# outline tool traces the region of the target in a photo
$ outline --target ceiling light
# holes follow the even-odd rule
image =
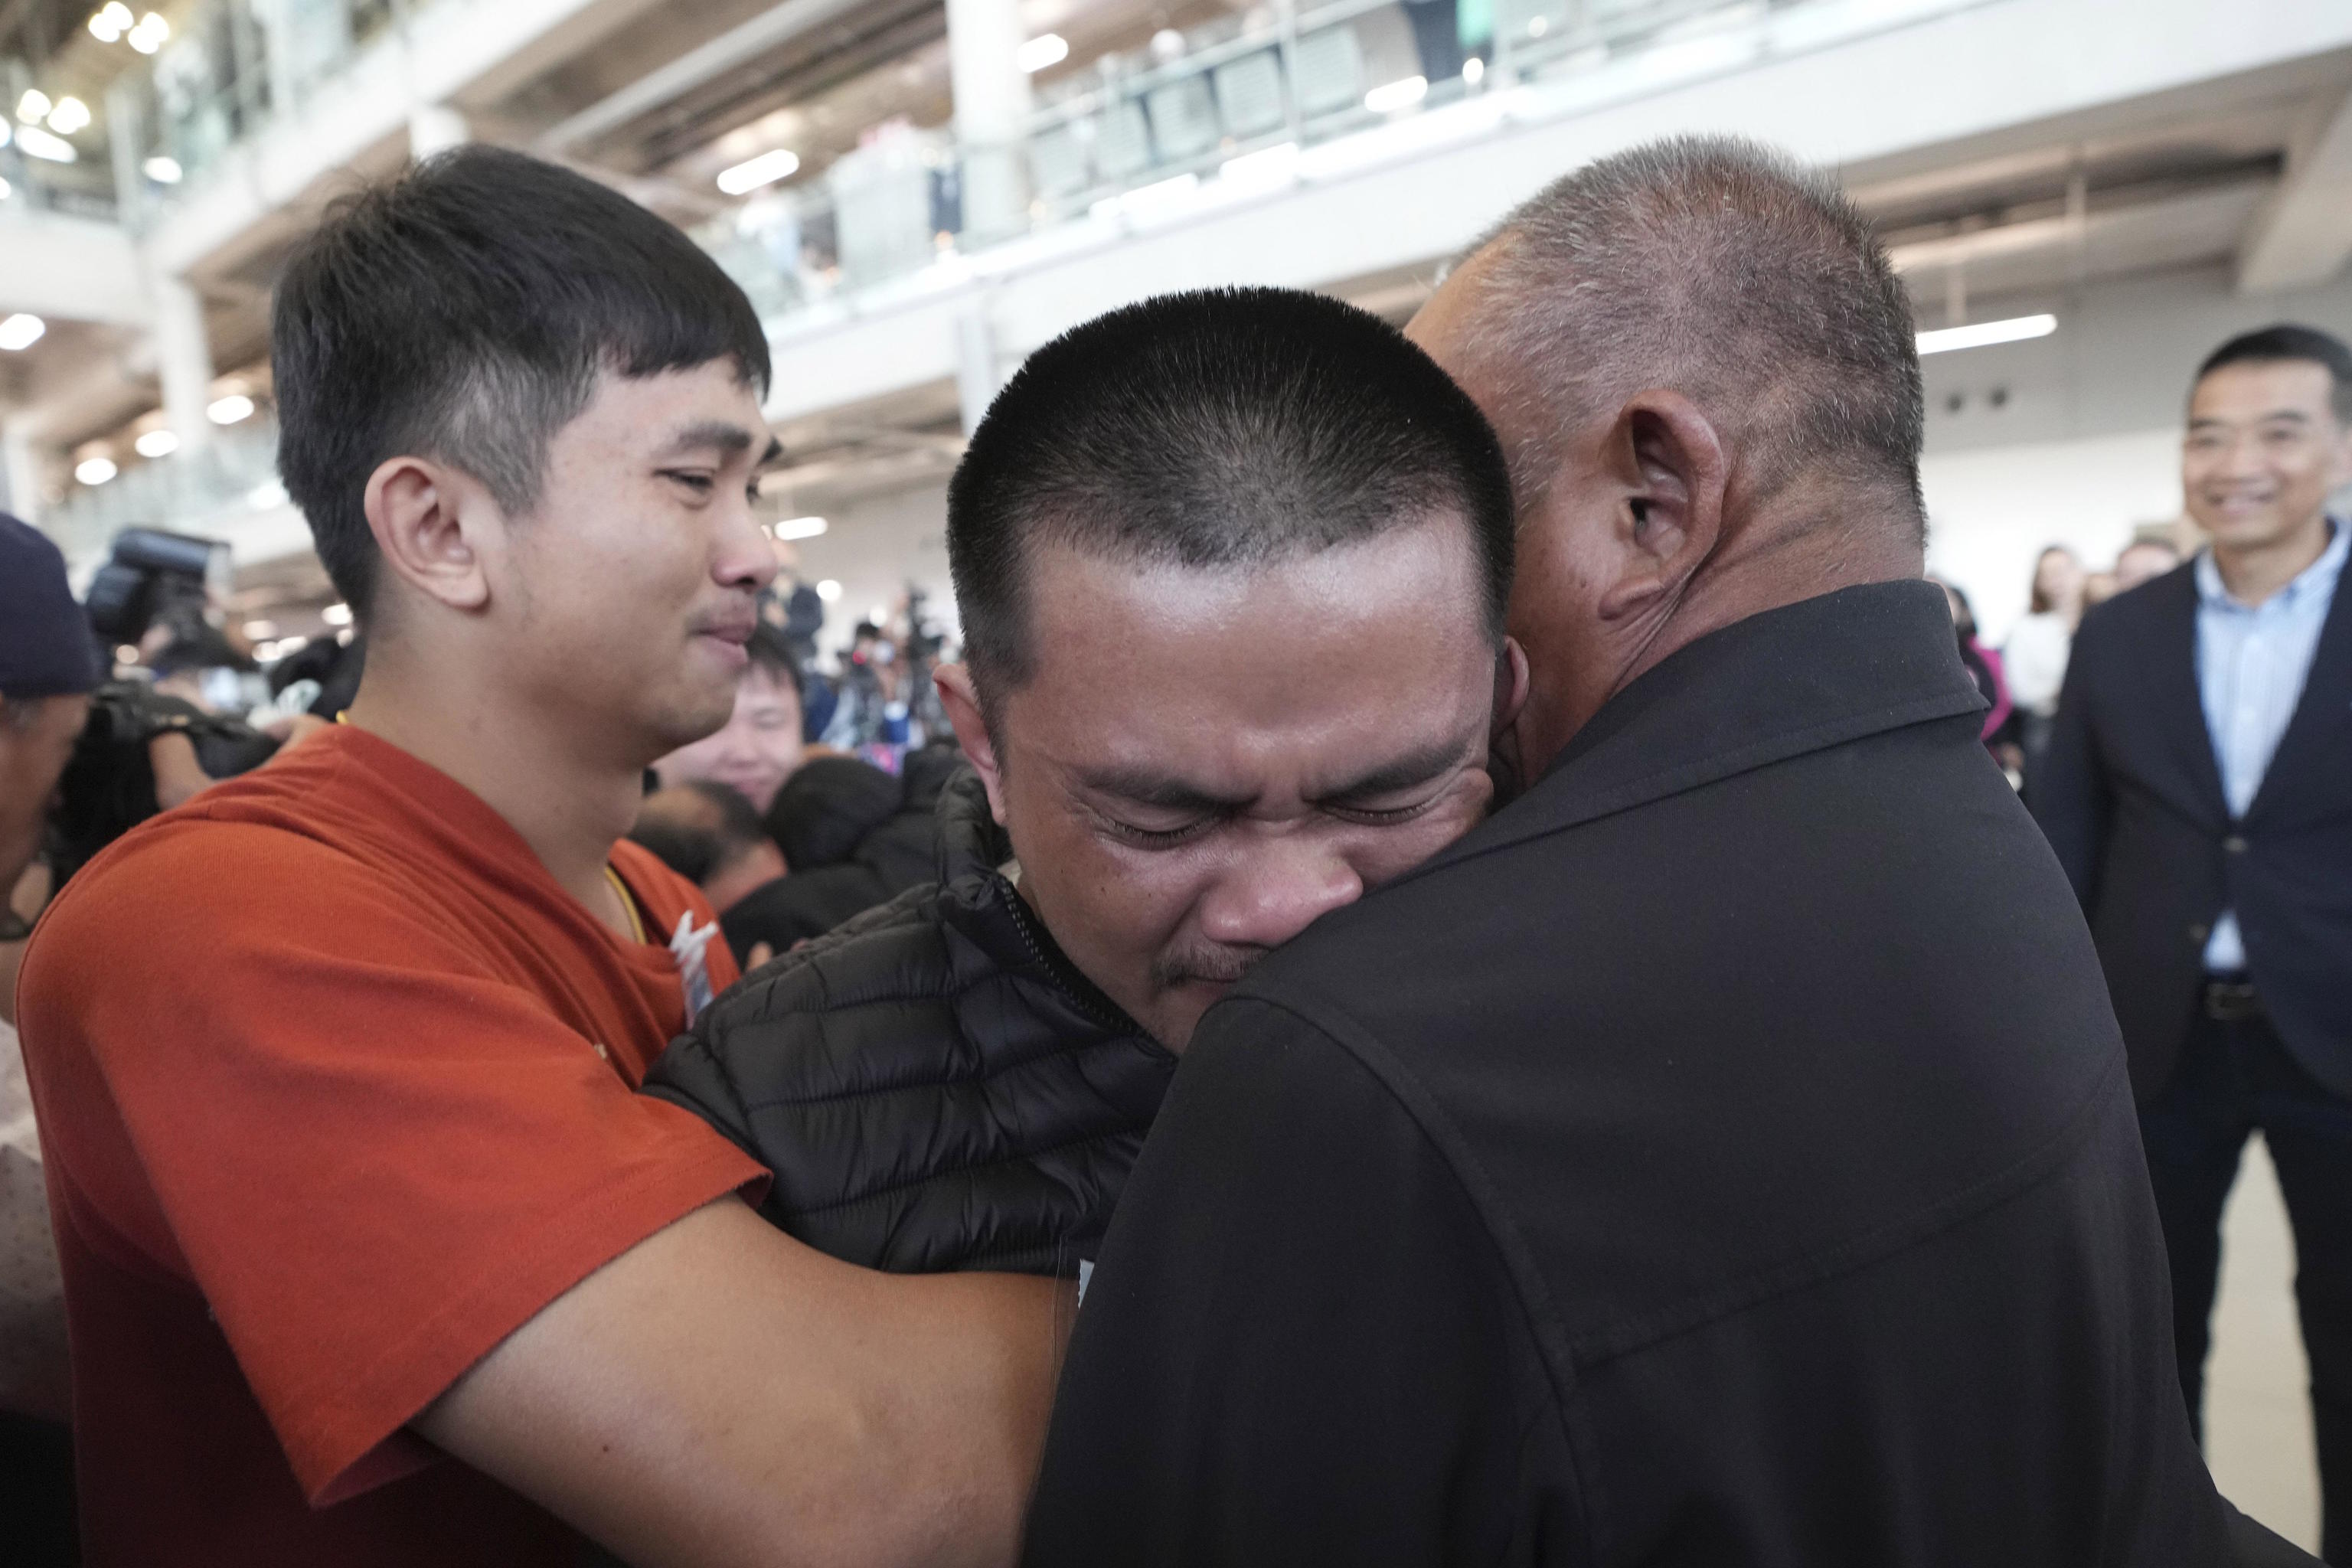
[[[829,604],[840,600],[844,591],[842,584],[838,580],[825,579],[818,582],[815,585],[815,590],[821,600]]]
[[[177,449],[180,443],[176,434],[168,428],[155,428],[143,433],[137,437],[134,443],[135,449],[141,456],[150,458],[160,458],[170,455]]]
[[[321,618],[327,626],[341,627],[352,626],[353,619],[352,612],[347,604],[339,603],[327,605],[321,612]]]
[[[18,312],[0,321],[0,351],[19,352],[28,347],[42,337],[46,331],[46,322],[38,316]]]
[[[1015,63],[1024,73],[1035,73],[1066,60],[1070,51],[1066,40],[1058,34],[1047,33],[1024,42],[1015,50]]]
[[[782,521],[776,524],[772,531],[773,537],[780,541],[793,541],[817,537],[826,532],[829,525],[826,518],[811,516]]]
[[[2053,314],[2045,313],[1919,332],[1916,336],[1916,353],[1922,355],[2039,338],[2053,333],[2057,323]]]
[[[95,457],[79,463],[73,471],[79,483],[90,487],[103,486],[116,477],[118,471],[116,464],[109,458]]]
[[[49,128],[63,135],[72,135],[88,127],[91,121],[91,112],[83,101],[74,96],[67,96],[58,100],[51,111],[46,118]]]
[[[171,36],[169,25],[161,15],[150,12],[129,32],[128,40],[133,48],[143,54],[153,55]]]
[[[110,1],[89,19],[88,26],[90,33],[103,42],[113,43],[134,26],[134,17],[129,7],[119,0]]]
[[[78,162],[79,154],[70,143],[39,126],[27,124],[20,128],[16,133],[16,142],[19,149],[27,155],[59,163],[72,163]]]
[[[19,120],[28,124],[37,123],[49,113],[53,106],[52,100],[45,94],[37,89],[27,89],[20,100],[16,112]]]
[[[1482,58],[1473,56],[1465,60],[1461,70],[1462,79],[1466,85],[1475,86],[1481,83],[1486,71],[1486,63]]]
[[[718,187],[728,195],[740,195],[785,178],[796,172],[800,165],[799,155],[787,149],[774,149],[723,171],[717,178]]]
[[[1367,93],[1363,100],[1365,108],[1378,113],[1389,113],[1410,107],[1421,101],[1427,95],[1428,84],[1425,77],[1414,76],[1377,87]]]
[[[207,408],[207,417],[215,425],[226,426],[237,423],[248,417],[254,413],[255,405],[250,398],[239,394],[234,394],[214,401]]]
[[[148,158],[143,164],[143,171],[149,179],[162,184],[175,184],[183,179],[184,172],[179,163],[168,155],[160,154]]]

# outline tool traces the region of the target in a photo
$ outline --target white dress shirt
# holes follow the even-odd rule
[[[2208,549],[2194,563],[2198,595],[2196,662],[2202,707],[2231,820],[2242,819],[2252,805],[2296,709],[2352,543],[2352,529],[2331,519],[2332,541],[2315,563],[2259,605],[2247,605],[2231,597]],[[2208,973],[2230,973],[2246,968],[2242,939],[2233,911],[2226,910],[2217,919],[2203,953]]]
[[[2054,715],[2070,655],[2073,631],[2063,615],[2046,611],[2030,613],[2014,623],[2002,650],[2004,673],[2013,702],[2021,710],[2044,717]]]

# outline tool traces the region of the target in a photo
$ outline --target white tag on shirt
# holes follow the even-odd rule
[[[714,998],[705,951],[720,929],[715,922],[696,930],[691,910],[683,913],[668,945],[679,970],[683,984],[686,1026],[690,1027],[701,1011]]]
[[[1095,1266],[1093,1260],[1082,1259],[1078,1263],[1077,1282],[1077,1304],[1082,1307],[1085,1295],[1088,1287]]]

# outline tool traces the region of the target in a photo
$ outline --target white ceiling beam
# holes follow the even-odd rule
[[[2324,283],[2337,275],[2352,258],[2352,96],[2346,97],[2291,151],[2284,177],[2271,202],[2252,224],[2240,250],[2237,284],[2240,294],[2260,294]]]

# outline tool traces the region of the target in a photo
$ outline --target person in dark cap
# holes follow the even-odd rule
[[[95,642],[68,583],[64,561],[55,543],[14,517],[0,513],[0,1500],[9,1525],[10,1561],[34,1563],[73,1561],[73,1510],[66,1419],[68,1405],[63,1292],[48,1220],[37,1137],[12,1015],[17,940],[25,936],[24,917],[8,900],[38,854],[50,800],[85,719],[89,694],[103,675]]]

